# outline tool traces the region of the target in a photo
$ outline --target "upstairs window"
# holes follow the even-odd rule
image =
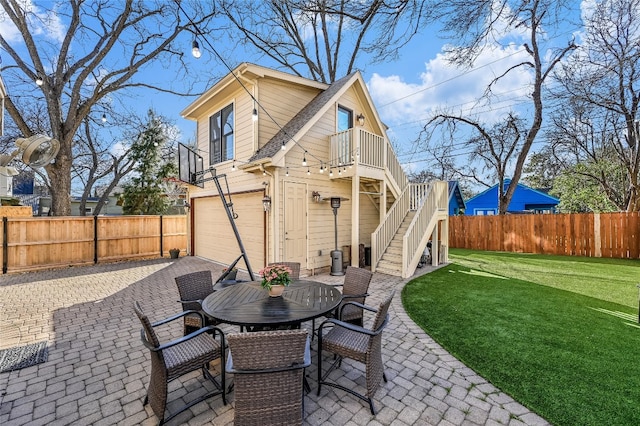
[[[225,161],[230,160],[234,158],[234,116],[233,103],[210,117],[210,153],[209,164],[213,165]]]
[[[353,128],[353,111],[341,106],[338,106],[337,129],[338,132],[342,132],[347,130]]]

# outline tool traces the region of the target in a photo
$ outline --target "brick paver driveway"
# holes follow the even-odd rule
[[[178,294],[173,278],[184,273],[205,269],[212,269],[214,278],[221,274],[222,267],[195,257],[186,257],[175,260],[162,259],[109,264],[0,276],[0,349],[46,340],[49,346],[48,362],[16,371],[0,373],[0,425],[139,425],[157,424],[157,420],[148,406],[143,406],[150,367],[149,354],[140,341],[140,325],[132,309],[133,302],[138,300],[153,321],[179,312]],[[375,273],[366,304],[375,306],[393,288],[398,289],[390,311],[391,321],[383,336],[383,354],[388,382],[382,384],[374,399],[379,413],[374,417],[370,414],[367,404],[339,390],[324,387],[317,397],[315,386],[315,359],[308,371],[312,391],[305,398],[305,423],[309,425],[440,425],[547,424],[544,420],[510,398],[446,352],[408,318],[401,304],[400,291],[406,280]],[[198,404],[172,420],[169,424],[210,425],[225,425],[233,422],[233,393],[224,407],[219,396]],[[169,410],[197,391],[202,379],[196,372],[174,382],[171,387]],[[364,379],[362,367],[347,360],[339,371],[344,373],[342,380],[362,390]],[[181,336],[181,324],[164,332],[162,337],[168,339]],[[312,278],[326,282],[340,283],[343,277],[321,275]]]

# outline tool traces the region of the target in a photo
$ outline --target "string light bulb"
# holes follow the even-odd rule
[[[255,123],[258,119],[258,112],[256,108],[254,106],[252,115],[252,119]]]
[[[43,80],[39,72],[36,77],[35,82],[37,86],[42,86],[43,84]]]
[[[286,145],[284,139],[282,142],[281,149],[282,151],[286,151]]]
[[[104,124],[105,123],[107,122],[107,118],[105,113],[103,113],[101,120]]]
[[[308,167],[307,171],[307,175],[310,175],[310,170]]]
[[[286,170],[286,174],[285,174],[287,178],[289,175],[289,169],[287,166]]]
[[[232,164],[231,170],[234,171],[236,170],[235,159]]]
[[[305,153],[303,157],[302,165],[305,166],[307,166],[306,151],[305,152]]]
[[[322,174],[324,171],[323,163],[321,161],[319,172]]]
[[[329,170],[329,176],[332,177],[333,177],[333,171],[331,167]]]
[[[196,58],[200,58],[201,56],[201,52],[199,48],[199,45],[198,41],[194,39],[192,43],[192,55]]]

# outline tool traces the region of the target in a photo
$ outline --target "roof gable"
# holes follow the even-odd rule
[[[336,81],[327,88],[321,92],[313,99],[297,114],[288,122],[259,150],[249,159],[249,163],[267,158],[271,158],[279,152],[280,153],[283,140],[285,144],[293,140],[297,140],[297,135],[306,128],[313,124],[324,111],[331,106],[350,85],[359,74],[359,72],[355,72]]]
[[[199,110],[204,106],[207,105],[209,101],[231,86],[235,85],[239,88],[245,84],[241,81],[253,80],[259,78],[268,77],[289,83],[323,90],[327,88],[327,84],[258,65],[245,62],[239,65],[228,74],[221,79],[190,104],[179,114],[184,118],[196,120],[199,114]]]
[[[457,200],[458,206],[463,209],[465,208],[465,202],[463,197],[459,186],[458,181],[454,180],[452,181],[448,181],[449,199],[449,204],[454,197]]]

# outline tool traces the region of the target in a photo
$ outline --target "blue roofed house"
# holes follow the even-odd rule
[[[448,197],[449,216],[452,216],[464,214],[466,207],[458,182],[459,181],[448,181],[448,189],[449,199]]]
[[[559,200],[542,191],[531,188],[523,184],[518,183],[515,191],[507,210],[508,213],[555,213]],[[498,214],[498,186],[497,184],[466,201],[465,215],[493,215]],[[505,192],[510,183],[510,179],[505,179]]]

